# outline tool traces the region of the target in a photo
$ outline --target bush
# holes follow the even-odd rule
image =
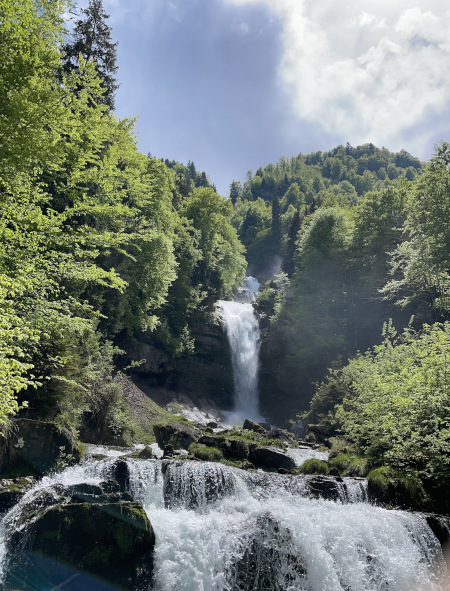
[[[321,474],[325,475],[328,474],[328,463],[325,461],[312,458],[305,461],[299,468],[299,472],[303,474]]]
[[[219,462],[223,460],[223,456],[222,451],[218,449],[213,447],[209,447],[201,444],[196,443],[192,443],[189,447],[188,451],[192,455],[198,459],[205,461]]]

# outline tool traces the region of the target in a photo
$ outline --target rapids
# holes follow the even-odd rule
[[[343,479],[340,500],[332,501],[313,497],[306,486],[309,477],[245,471],[215,463],[174,460],[148,460],[126,459],[130,473],[130,492],[134,499],[142,503],[156,533],[154,580],[148,583],[148,590],[161,591],[414,591],[442,591],[446,588],[440,581],[446,569],[439,543],[422,515],[370,505],[366,499],[365,488],[358,479]],[[58,496],[64,487],[84,482],[97,483],[111,478],[115,457],[97,461],[87,460],[83,464],[44,478],[3,518],[1,525],[2,548],[1,565],[4,573],[8,564],[8,542],[15,527],[20,527],[20,515],[45,489],[52,492],[58,484]]]

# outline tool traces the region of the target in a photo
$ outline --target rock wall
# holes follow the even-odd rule
[[[214,401],[220,408],[227,409],[231,408],[233,401],[233,379],[230,348],[224,331],[218,320],[214,319],[210,322],[199,327],[191,333],[195,344],[195,354],[178,358],[171,358],[163,351],[154,345],[143,342],[136,342],[131,353],[133,358],[144,362],[134,371],[139,383],[151,386],[165,387],[176,392],[187,394],[192,401],[198,401],[206,398]]]

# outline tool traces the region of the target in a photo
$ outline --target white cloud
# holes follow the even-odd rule
[[[264,3],[282,20],[284,27],[284,53],[280,69],[281,80],[291,94],[295,111],[300,119],[319,123],[325,131],[347,138],[353,143],[370,141],[395,147],[401,147],[403,137],[409,136],[409,146],[418,148],[424,138],[418,136],[414,139],[414,128],[422,129],[418,134],[424,134],[422,122],[432,114],[441,115],[450,103],[450,40],[448,34],[450,27],[450,11],[446,9],[446,4],[437,0],[416,0],[413,7],[405,0],[376,0],[347,0],[345,6],[332,0],[228,0],[236,5]]]

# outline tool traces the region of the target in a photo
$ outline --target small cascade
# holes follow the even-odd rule
[[[444,591],[446,566],[439,543],[422,515],[370,505],[367,501],[366,482],[360,479],[275,474],[245,471],[213,463],[173,460],[149,460],[108,458],[100,461],[91,461],[43,479],[4,517],[2,522],[3,566],[7,568],[8,540],[46,494],[45,503],[62,502],[67,490],[84,482],[98,485],[113,478],[115,462],[126,462],[129,474],[129,495],[142,504],[150,520],[156,535],[153,574],[147,585],[139,588],[146,591],[251,591]],[[324,493],[334,483],[337,500],[327,500],[319,495],[321,483],[325,483]],[[22,587],[26,591],[31,591],[31,587]]]
[[[259,413],[258,394],[258,379],[260,336],[258,321],[251,302],[255,301],[259,285],[258,281],[252,277],[247,277],[242,286],[238,291],[233,301],[218,301],[218,308],[223,323],[231,349],[235,396],[235,405],[233,411],[227,414],[227,421],[232,424],[241,423],[247,418],[259,423],[264,420]]]

